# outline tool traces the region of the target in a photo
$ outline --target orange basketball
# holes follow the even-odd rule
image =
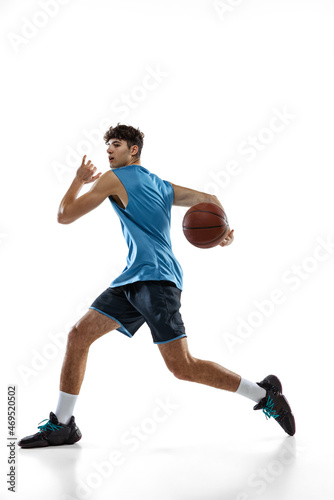
[[[228,221],[225,212],[217,205],[210,203],[201,203],[191,207],[186,213],[183,219],[183,231],[186,238],[191,244],[199,248],[211,248],[220,244],[224,238],[226,231],[228,228]]]

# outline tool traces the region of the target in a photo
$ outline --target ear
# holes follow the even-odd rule
[[[136,156],[138,152],[138,147],[137,145],[133,145],[131,148],[131,154],[135,154],[133,155]]]

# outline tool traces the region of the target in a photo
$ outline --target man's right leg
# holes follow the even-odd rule
[[[72,411],[84,377],[88,353],[90,345],[101,336],[119,327],[119,323],[111,318],[93,309],[89,309],[85,315],[74,325],[68,335],[67,347],[63,363],[60,379],[60,394],[56,414],[51,411],[49,421],[45,424],[38,427],[40,431],[33,435],[27,436],[19,441],[18,445],[24,448],[42,447],[51,445],[72,444],[81,439],[81,433],[75,422]]]
[[[89,309],[85,315],[74,325],[68,335],[67,346],[60,377],[60,391],[75,395],[79,394],[85,372],[89,348],[92,343],[100,337],[109,332],[120,327],[118,322],[95,310]]]

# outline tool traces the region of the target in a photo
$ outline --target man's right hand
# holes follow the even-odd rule
[[[101,172],[96,175],[94,175],[97,169],[91,162],[90,160],[86,163],[85,164],[86,155],[84,155],[83,158],[81,166],[77,169],[76,175],[78,179],[85,183],[89,183],[93,182],[101,176],[102,174]]]

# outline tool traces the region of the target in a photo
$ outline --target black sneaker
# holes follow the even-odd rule
[[[37,427],[40,429],[36,434],[24,437],[17,444],[23,448],[28,448],[52,446],[67,444],[73,444],[81,439],[82,435],[75,422],[74,416],[72,416],[67,426],[59,422],[56,415],[52,412],[50,412],[50,417],[46,424]],[[44,419],[41,423],[48,419]]]
[[[269,375],[262,380],[262,381],[257,383],[258,385],[266,390],[270,390],[274,392],[274,393],[278,391],[282,394],[283,393],[282,389],[282,385],[279,379],[274,375]]]
[[[259,401],[252,409],[257,410],[262,409],[267,418],[273,417],[279,424],[287,434],[291,435],[291,436],[295,434],[295,420],[288,402],[284,395],[282,393],[282,386],[280,381],[275,375],[269,375],[262,381],[257,383],[258,385],[266,390],[266,396]]]

